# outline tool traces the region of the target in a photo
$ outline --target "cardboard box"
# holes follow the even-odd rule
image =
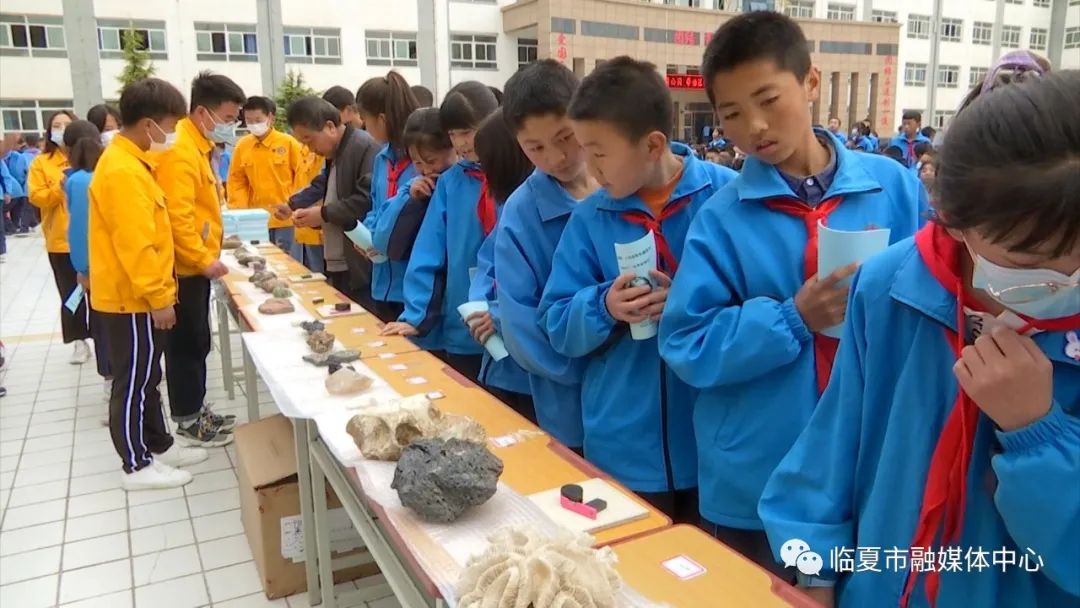
[[[242,521],[267,597],[273,599],[306,591],[306,576],[304,564],[304,541],[300,510],[296,454],[292,422],[283,416],[277,415],[237,427],[235,440]],[[366,553],[361,541],[332,489],[327,484],[331,545],[334,558]],[[373,563],[334,572],[335,584],[379,574],[377,566]]]

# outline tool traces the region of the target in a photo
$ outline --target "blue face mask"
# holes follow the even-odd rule
[[[1080,314],[1080,268],[1070,276],[1050,269],[1010,268],[997,265],[973,252],[974,268],[972,286],[983,291],[1004,306],[1029,318],[1041,320],[1057,319]]]
[[[214,125],[211,131],[208,135],[208,138],[217,143],[223,143],[230,144],[235,142],[235,138],[236,123],[222,123],[214,113],[208,109],[208,112],[214,121]]]

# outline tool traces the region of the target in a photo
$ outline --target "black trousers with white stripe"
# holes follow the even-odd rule
[[[48,253],[48,258],[53,271],[55,282],[60,296],[61,308],[61,325],[63,340],[65,344],[71,343],[78,340],[85,340],[90,337],[88,310],[86,298],[81,302],[73,314],[64,304],[77,285],[77,274],[72,265],[70,255],[66,253]]]
[[[164,332],[154,329],[150,313],[121,314],[98,313],[108,337],[110,362],[113,378],[109,415],[110,432],[114,446],[122,461],[124,472],[131,473],[152,464],[153,454],[163,453],[171,447],[173,439],[169,432],[163,409],[159,385],[162,379],[161,360],[165,339]]]

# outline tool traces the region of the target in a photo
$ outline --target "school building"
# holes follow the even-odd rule
[[[739,11],[766,9],[781,11],[799,20],[806,31],[813,57],[824,74],[822,97],[812,110],[818,123],[837,115],[847,130],[853,121],[871,117],[880,132],[891,132],[902,109],[923,109],[927,123],[939,126],[948,120],[971,82],[977,81],[997,56],[1012,48],[1030,48],[1045,53],[1056,67],[1080,67],[1080,0],[406,0],[388,3],[381,0],[1,0],[0,13],[0,132],[43,131],[44,116],[55,109],[73,109],[81,115],[93,104],[118,98],[117,78],[124,66],[121,42],[124,30],[134,30],[150,55],[156,75],[184,87],[202,69],[230,75],[248,94],[272,94],[289,71],[299,73],[316,92],[338,84],[355,90],[365,79],[398,69],[411,83],[425,84],[440,98],[454,83],[474,79],[499,88],[522,65],[539,57],[555,57],[583,76],[605,59],[626,53],[655,63],[668,81],[678,106],[675,133],[688,140],[713,120],[697,72],[709,34]]]
[[[700,71],[702,55],[715,29],[736,14],[723,11],[627,0],[520,0],[502,8],[504,30],[511,35],[536,41],[538,57],[554,57],[583,76],[612,56],[627,55],[652,61],[663,72],[676,105],[674,132],[677,139],[696,142],[705,126],[715,123]],[[895,119],[899,27],[895,24],[864,22],[844,24],[822,20],[801,19],[814,63],[822,72],[822,94],[812,109],[815,122],[824,123],[834,115],[848,128],[853,122],[869,118],[888,132]]]

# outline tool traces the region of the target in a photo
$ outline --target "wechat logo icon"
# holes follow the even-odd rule
[[[818,553],[811,551],[808,543],[800,539],[791,539],[784,543],[781,548],[780,555],[786,567],[796,567],[801,574],[808,576],[815,576],[819,574],[823,566],[823,559]]]

